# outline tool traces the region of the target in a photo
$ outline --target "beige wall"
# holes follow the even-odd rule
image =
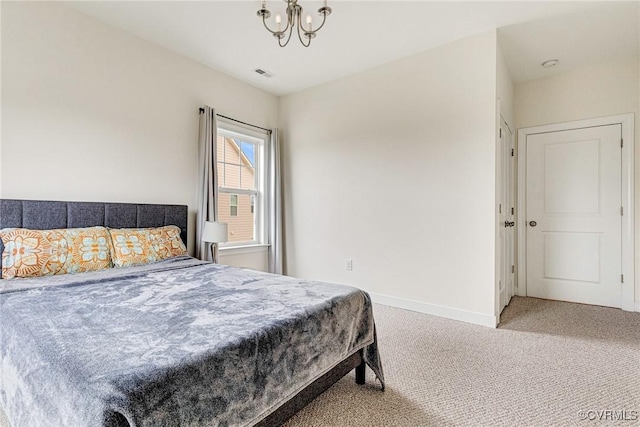
[[[268,251],[266,247],[258,246],[257,247],[239,248],[228,248],[220,252],[219,257],[219,262],[222,264],[263,271],[268,271],[269,267],[268,260]]]
[[[635,267],[636,285],[635,299],[637,310],[640,302],[640,264],[637,260],[640,252],[640,125],[638,121],[640,110],[640,57],[635,57],[592,66],[575,71],[516,85],[514,103],[516,126],[520,128],[628,113],[635,113],[635,219],[636,263]]]
[[[511,75],[499,44],[498,42],[497,51],[497,71],[496,75],[497,81],[497,96],[500,100],[500,109],[503,116],[508,124],[515,133],[514,113],[513,109],[514,97],[514,86]]]
[[[2,116],[2,101],[1,103],[2,97],[2,76],[3,72],[2,61],[2,56],[1,54],[3,42],[2,30],[2,5],[0,2],[0,199],[2,196],[2,174],[3,176],[2,169],[2,151],[3,153],[2,144],[2,139],[3,141],[1,130],[3,129]]]
[[[275,127],[277,123],[277,97],[98,21],[56,2],[2,2],[2,112],[0,197],[11,198],[139,202],[188,204],[191,212],[189,247],[193,248],[197,171],[198,108],[205,104],[213,106],[222,114],[267,127]]]
[[[459,41],[349,77],[281,98],[280,114],[283,132],[283,160],[287,273],[303,277],[352,284],[382,297],[386,302],[483,324],[494,322],[495,175],[496,36],[493,32]],[[345,271],[345,259],[353,259],[353,271]]]

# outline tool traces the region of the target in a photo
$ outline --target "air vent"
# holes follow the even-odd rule
[[[254,70],[254,72],[264,77],[271,77],[272,75],[270,72],[260,68],[258,68]]]

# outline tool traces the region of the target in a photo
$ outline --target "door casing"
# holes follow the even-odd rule
[[[516,221],[517,225],[518,266],[517,295],[527,296],[526,269],[526,158],[526,143],[528,135],[601,126],[620,124],[622,128],[622,207],[623,211],[622,220],[622,272],[623,276],[621,308],[627,311],[635,311],[635,285],[634,260],[635,256],[634,239],[635,234],[634,225],[634,115],[631,113],[620,115],[574,121],[548,125],[524,128],[518,130],[517,153],[518,168]]]
[[[516,280],[515,268],[516,260],[515,231],[510,227],[506,227],[505,222],[510,222],[515,225],[515,168],[515,145],[513,141],[514,135],[504,117],[500,115],[498,162],[499,189],[498,198],[498,235],[500,264],[498,282],[498,316],[515,294]],[[503,239],[503,233],[506,234]]]

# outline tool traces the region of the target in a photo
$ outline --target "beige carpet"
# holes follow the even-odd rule
[[[503,323],[496,330],[379,305],[374,308],[388,389],[382,394],[374,384],[369,370],[365,387],[355,386],[353,376],[344,378],[289,421],[285,427],[342,426],[491,426],[640,425],[640,419],[619,422],[580,420],[579,411],[627,410],[626,418],[640,417],[640,313],[630,313],[614,309],[527,298],[515,298],[502,315]],[[596,418],[607,413],[583,412],[581,417]]]
[[[368,370],[366,386],[356,386],[352,373],[343,379],[290,420],[285,427],[428,426],[545,426],[640,425],[640,313],[630,313],[615,309],[516,297],[502,315],[503,323],[496,330],[379,305],[374,308],[387,384],[386,392],[380,392]],[[615,416],[625,415],[628,421],[611,421]],[[603,417],[602,421],[582,420],[580,416],[591,418]],[[628,411],[611,413],[597,411]]]

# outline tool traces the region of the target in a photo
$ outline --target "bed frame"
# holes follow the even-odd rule
[[[134,228],[157,227],[168,225],[177,225],[181,230],[181,238],[186,245],[188,236],[187,231],[188,209],[185,205],[144,204],[122,203],[47,201],[0,199],[0,228],[25,228],[41,230],[50,229],[77,228],[95,226],[102,226],[114,228]],[[365,384],[365,366],[361,349],[339,363],[331,370],[302,390],[257,424],[257,426],[263,427],[280,425],[304,407],[352,370],[356,369],[356,384]],[[111,420],[114,426],[129,426],[124,418],[120,420]],[[0,254],[4,248],[0,239]]]

